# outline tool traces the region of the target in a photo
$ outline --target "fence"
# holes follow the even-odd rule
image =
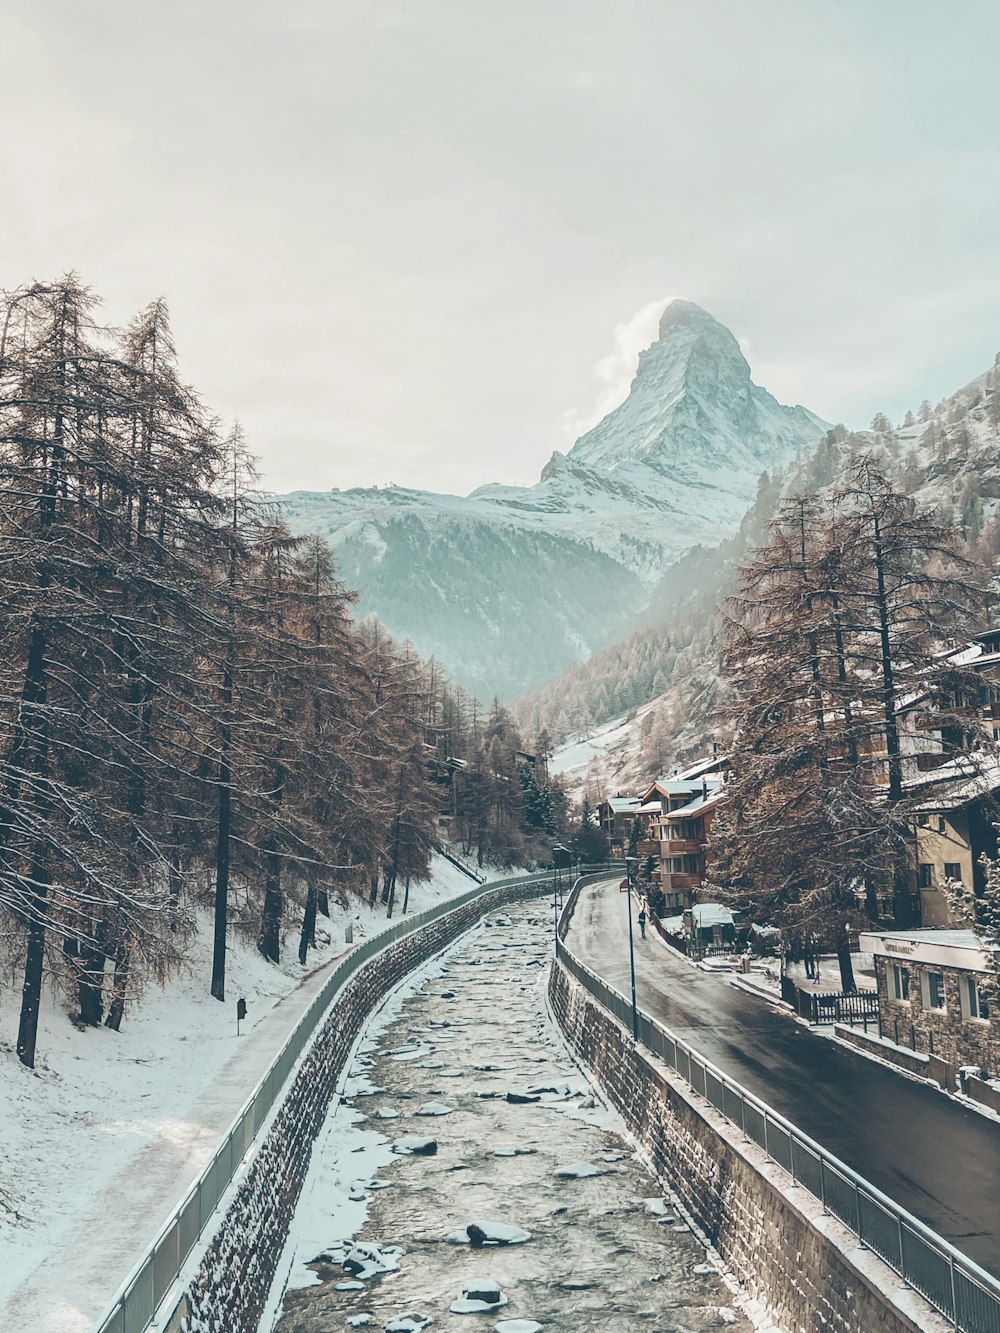
[[[1000,1333],[1000,1282],[824,1149],[663,1026],[640,1010],[637,1014],[639,1040],[764,1152],[843,1224],[907,1283],[964,1333]],[[631,1003],[580,963],[567,948],[565,940],[581,886],[575,886],[559,925],[559,961],[593,997],[628,1029],[633,1019]]]
[[[782,980],[782,997],[799,1015],[814,1025],[835,1023],[847,1025],[862,1024],[866,1033],[869,1021],[878,1025],[880,1010],[878,993],[873,991],[826,993],[820,994],[808,991],[796,985],[790,977],[784,976]]]
[[[359,944],[333,971],[264,1076],[245,1103],[226,1136],[179,1206],[171,1214],[156,1240],[115,1297],[109,1313],[98,1326],[98,1333],[143,1333],[205,1229],[248,1150],[266,1120],[290,1074],[341,988],[366,962],[398,939],[497,889],[534,888],[544,893],[553,881],[551,871],[487,882],[421,913],[403,918],[385,931]],[[580,867],[590,873],[604,868]]]

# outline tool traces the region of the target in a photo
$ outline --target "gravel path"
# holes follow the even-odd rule
[[[617,1121],[595,1100],[546,1015],[544,986],[551,943],[551,922],[540,907],[529,904],[472,931],[372,1021],[347,1087],[347,1101],[332,1113],[317,1148],[285,1263],[292,1277],[276,1325],[277,1333],[322,1333],[354,1327],[410,1333],[432,1318],[435,1330],[483,1330],[524,1333],[540,1330],[655,1330],[673,1333],[751,1327],[697,1242],[624,1140]],[[524,1243],[470,1245],[469,1224],[491,1233],[491,1223],[530,1234]],[[465,1289],[486,1298],[495,1283],[507,1304],[475,1313],[451,1312]],[[393,1153],[393,1142],[430,1137],[438,1143],[434,1155]],[[376,1250],[352,1251],[355,1239]],[[350,1271],[366,1260],[359,1278]]]

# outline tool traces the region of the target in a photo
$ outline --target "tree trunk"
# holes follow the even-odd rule
[[[322,889],[316,890],[317,898],[317,906],[319,913],[328,918],[330,917],[329,899],[328,892]],[[314,937],[311,943],[315,944]]]
[[[26,1067],[34,1069],[44,963],[45,931],[45,913],[49,883],[47,850],[39,845],[36,849],[31,871],[31,914],[28,921],[27,946],[17,1045],[17,1056]]]
[[[305,965],[307,958],[308,949],[315,946],[315,928],[318,900],[318,891],[311,886],[307,889],[307,896],[304,911],[298,951],[299,963]]]
[[[228,892],[230,863],[231,804],[230,777],[228,762],[228,728],[224,728],[224,758],[220,764],[220,782],[218,804],[218,826],[214,907],[213,964],[211,987],[211,996],[223,1002],[225,998],[225,984],[227,933]]]
[[[850,942],[844,934],[838,943],[837,952],[841,981],[841,988],[844,993],[851,994],[855,993],[857,988],[853,968]]]
[[[883,704],[886,733],[886,747],[888,771],[888,801],[893,804],[903,798],[901,751],[897,724],[894,674],[890,630],[888,600],[885,581],[884,558],[880,526],[876,515],[873,519],[873,539],[874,561],[877,579],[877,606],[879,625]]]
[[[405,915],[408,909],[408,902],[410,886],[410,878],[408,875],[405,880],[404,897],[401,912]]]
[[[103,989],[107,931],[106,919],[103,914],[94,927],[92,939],[79,950],[79,969],[78,994],[81,1022],[91,1026],[100,1026],[103,1018]]]
[[[258,947],[261,954],[274,963],[280,962],[280,934],[283,911],[283,902],[281,888],[282,857],[278,851],[273,849],[268,852],[266,860],[265,885]]]
[[[130,965],[130,952],[125,944],[121,943],[116,951],[112,998],[108,1015],[105,1021],[107,1027],[115,1031],[119,1031],[124,1012],[127,993],[127,987]]]

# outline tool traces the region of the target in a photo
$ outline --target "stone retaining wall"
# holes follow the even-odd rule
[[[268,1296],[310,1162],[312,1146],[322,1126],[355,1041],[375,1007],[408,973],[459,937],[485,915],[543,891],[536,883],[490,891],[390,946],[367,963],[345,985],[302,1062],[267,1133],[248,1167],[187,1293],[190,1309],[187,1325],[188,1333],[256,1333]]]
[[[743,1143],[738,1132],[649,1053],[558,964],[553,965],[549,985],[550,1004],[569,1043],[623,1117],[655,1167],[720,1254],[750,1298],[761,1303],[784,1333],[873,1333],[931,1333],[951,1327],[846,1230],[753,1144]]]
[[[957,1067],[937,1056],[901,1049],[887,1041],[840,1025],[834,1025],[834,1032],[837,1037],[858,1048],[900,1068],[936,1082],[945,1090],[959,1090]]]

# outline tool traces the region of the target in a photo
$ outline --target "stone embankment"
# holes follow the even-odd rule
[[[658,1175],[675,1191],[689,1215],[718,1251],[747,1294],[767,1310],[777,1327],[790,1333],[836,1330],[840,1333],[937,1333],[951,1327],[855,1238],[762,1152],[651,1054],[633,1041],[631,1034],[606,1012],[565,968],[556,963],[551,970],[549,1000],[565,1036],[643,1148]]]

